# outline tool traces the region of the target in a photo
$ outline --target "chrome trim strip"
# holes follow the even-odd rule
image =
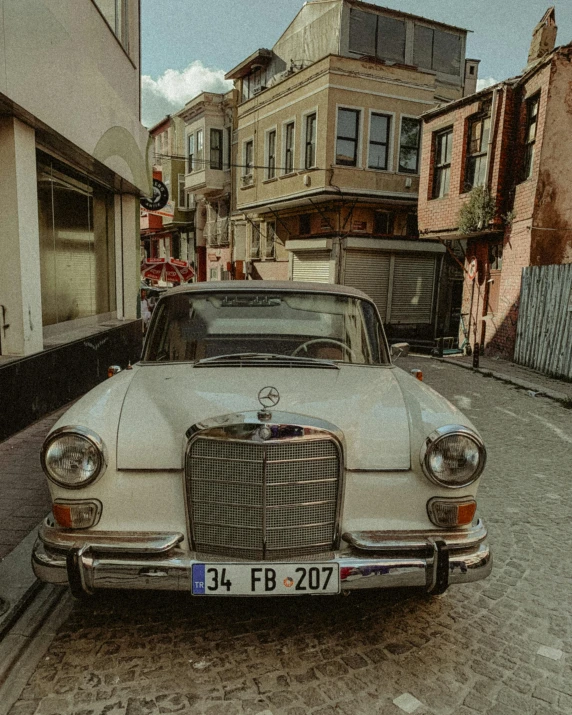
[[[445,541],[449,548],[458,550],[472,548],[484,541],[488,532],[480,519],[469,530],[441,530],[437,529],[424,531],[374,531],[344,532],[342,539],[354,547],[364,551],[390,551],[395,550],[399,551],[420,549],[425,548],[437,539]]]
[[[126,553],[161,554],[169,551],[185,539],[182,533],[164,532],[132,532],[98,531],[61,529],[44,522],[40,526],[38,534],[43,543],[50,548],[65,550],[87,546],[96,553],[108,553],[115,552]]]
[[[287,509],[300,507],[307,506],[315,506],[325,504],[331,504],[337,501],[334,499],[327,500],[322,500],[311,502],[292,503],[288,504],[278,505],[274,505],[268,506],[268,510],[279,509]],[[302,484],[305,482],[301,482]]]

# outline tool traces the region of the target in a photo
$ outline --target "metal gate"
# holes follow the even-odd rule
[[[293,253],[292,264],[292,280],[295,281],[330,283],[330,251],[300,251]]]
[[[360,289],[370,296],[377,306],[384,324],[432,324],[436,266],[436,256],[389,253],[371,250],[348,249],[345,253],[343,279],[343,284]]]

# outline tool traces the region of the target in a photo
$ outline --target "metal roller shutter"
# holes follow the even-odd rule
[[[395,255],[395,259],[391,308],[389,323],[430,324],[432,320],[432,309],[434,289],[436,260],[434,256],[427,256]]]
[[[330,251],[302,251],[293,253],[292,276],[293,281],[318,282],[330,283]]]
[[[390,269],[390,255],[381,253],[377,251],[357,250],[347,250],[345,254],[344,277],[344,284],[361,290],[371,297],[376,305],[384,322],[386,316]]]

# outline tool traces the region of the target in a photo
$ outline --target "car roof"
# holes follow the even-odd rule
[[[299,281],[285,281],[238,280],[234,281],[223,281],[201,282],[181,285],[168,290],[163,296],[179,293],[245,291],[263,292],[267,291],[316,293],[349,296],[367,300],[372,302],[371,298],[363,292],[353,287],[335,284]]]

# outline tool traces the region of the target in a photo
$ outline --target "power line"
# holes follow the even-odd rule
[[[287,167],[267,165],[252,164],[248,165],[244,164],[222,162],[224,166],[230,168],[232,167],[237,168],[264,169],[268,170],[273,169],[277,172],[285,172],[292,173],[304,171],[328,171],[331,169],[314,166],[308,168],[306,167]],[[155,159],[160,158],[188,161],[189,157],[183,155],[161,154],[154,154]],[[192,163],[205,165],[211,163],[210,159],[198,159],[193,156]]]

